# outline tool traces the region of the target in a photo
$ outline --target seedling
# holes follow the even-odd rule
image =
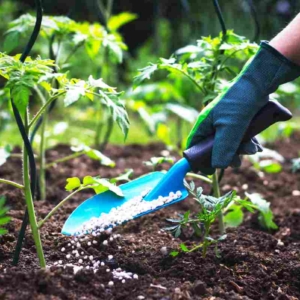
[[[0,197],[0,237],[8,232],[7,229],[3,228],[3,225],[5,225],[10,222],[11,219],[8,215],[7,217],[7,213],[9,209],[9,208],[5,206],[5,197],[1,196]]]
[[[28,135],[33,126],[46,111],[52,102],[60,98],[64,99],[65,106],[68,106],[82,98],[86,98],[92,101],[98,101],[109,110],[114,120],[120,127],[126,137],[129,125],[128,117],[123,103],[119,98],[119,93],[113,88],[104,83],[102,79],[94,79],[91,75],[87,81],[76,79],[68,79],[65,74],[58,74],[53,72],[54,61],[38,58],[34,60],[28,57],[24,63],[19,62],[19,56],[9,56],[0,52],[0,74],[6,81],[6,87],[9,91],[13,102],[23,118],[24,127]],[[6,183],[24,190],[26,203],[29,215],[29,220],[41,267],[45,267],[45,261],[40,237],[39,228],[36,217],[31,190],[29,174],[28,153],[24,147],[22,160],[23,164],[23,185],[0,178],[0,183]],[[30,115],[28,109],[29,99],[34,90],[39,95],[43,94],[42,105],[34,117],[30,120]],[[54,77],[59,83],[59,89],[52,88],[50,82]]]
[[[235,192],[231,192],[227,194],[222,197],[218,198],[211,196],[206,196],[202,194],[203,190],[201,187],[196,188],[194,182],[189,183],[185,182],[185,185],[189,192],[200,205],[200,210],[195,217],[191,217],[190,211],[186,212],[180,219],[168,219],[169,222],[177,224],[170,227],[164,228],[167,230],[171,230],[175,234],[175,238],[179,236],[182,228],[186,227],[187,225],[191,225],[196,235],[202,238],[202,242],[198,245],[190,249],[184,244],[180,244],[181,251],[186,252],[192,252],[201,249],[203,258],[206,256],[208,247],[213,244],[215,245],[215,250],[217,250],[217,244],[226,238],[226,235],[221,235],[219,238],[215,239],[210,236],[211,225],[213,224],[215,220],[230,203],[233,202],[236,196]],[[171,254],[172,256],[176,256],[180,253],[177,251],[172,251]]]
[[[110,16],[110,12],[102,14],[106,18],[104,27],[97,23],[93,24],[76,22],[68,17],[44,16],[41,25],[40,39],[49,46],[50,57],[55,63],[52,67],[55,73],[47,79],[43,87],[47,92],[50,88],[55,89],[59,89],[62,82],[58,78],[62,75],[58,73],[58,69],[65,70],[70,60],[80,51],[80,55],[82,55],[83,50],[87,56],[94,61],[101,59],[100,63],[93,65],[100,65],[102,78],[112,81],[112,75],[116,73],[111,67],[117,63],[121,63],[123,58],[123,53],[127,48],[118,32],[120,27],[136,19],[136,15],[129,13],[124,13],[114,16]],[[10,52],[16,48],[23,37],[27,37],[29,33],[35,25],[35,17],[25,14],[10,23],[9,28],[5,35],[4,47],[6,51]],[[42,199],[46,199],[45,176],[46,163],[45,152],[47,142],[46,135],[47,124],[48,122],[47,113],[45,113],[42,120],[40,132],[39,163],[40,167],[39,180],[40,195]],[[97,110],[101,114],[99,123],[96,127],[96,147],[100,144],[101,129],[104,125],[107,126],[107,132],[104,136],[101,149],[104,149],[109,139],[115,120],[109,107],[101,104],[102,108]],[[34,87],[37,95],[43,104],[47,102],[47,98],[44,92],[39,88]],[[66,100],[71,104],[75,101],[70,94],[70,98]],[[94,70],[94,74],[100,74],[99,70]],[[52,102],[50,110],[54,107]],[[35,133],[36,127],[33,131],[33,136]],[[102,5],[100,9],[105,9]]]
[[[265,229],[270,230],[274,230],[278,229],[278,227],[274,221],[273,219],[273,215],[272,211],[270,207],[270,203],[263,198],[260,194],[256,193],[252,194],[246,193],[247,198],[254,204],[255,209],[259,211],[259,214],[258,219],[261,226]]]
[[[282,164],[285,160],[283,156],[274,150],[269,149],[265,147],[263,152],[258,152],[254,155],[248,156],[248,159],[253,165],[256,170],[261,171],[272,174],[281,172],[282,168]]]
[[[209,37],[203,37],[197,41],[197,46],[188,46],[176,51],[170,59],[161,58],[155,63],[151,63],[143,69],[140,69],[138,74],[134,79],[134,88],[138,88],[136,95],[132,94],[137,100],[146,99],[141,116],[144,120],[146,125],[150,125],[152,132],[154,126],[158,133],[159,124],[168,125],[167,112],[171,112],[179,121],[176,127],[177,145],[183,145],[182,135],[182,121],[190,123],[194,123],[197,117],[197,112],[216,97],[223,87],[227,85],[228,81],[236,76],[239,70],[239,64],[244,62],[254,54],[258,47],[257,45],[229,30],[224,37],[222,33],[217,37],[213,38]],[[156,83],[151,85],[145,85],[144,89],[140,85],[160,71],[169,73],[169,81],[171,81],[172,97],[169,101],[164,100],[170,88],[165,80]],[[158,112],[166,117],[157,120]],[[148,98],[147,93],[152,94],[152,101],[147,101]],[[141,105],[133,106],[140,112]],[[158,100],[157,95],[162,95]]]

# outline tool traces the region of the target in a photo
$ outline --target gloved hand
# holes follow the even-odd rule
[[[230,165],[237,167],[241,164],[238,154],[252,154],[263,150],[255,138],[241,145],[241,141],[251,121],[255,115],[269,100],[269,95],[275,91],[279,85],[293,80],[300,76],[300,67],[289,60],[266,42],[261,42],[260,47],[256,54],[248,61],[240,73],[235,79],[231,81],[229,86],[225,88],[221,94],[202,110],[195,124],[188,137],[187,148],[191,147],[214,133],[215,135],[214,145],[212,155],[212,170],[201,170],[208,174],[212,174],[215,168],[226,168]],[[202,166],[199,166],[200,171]]]

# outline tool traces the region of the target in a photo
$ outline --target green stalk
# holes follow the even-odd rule
[[[45,268],[46,266],[40,235],[39,229],[37,223],[34,206],[33,200],[31,192],[30,182],[29,169],[29,165],[28,156],[25,145],[23,147],[23,179],[24,185],[25,199],[29,216],[29,220],[34,241],[40,265],[41,268]],[[25,116],[25,120],[24,124],[26,129],[27,132],[29,127],[28,124],[28,113],[26,109]]]
[[[46,141],[45,132],[46,134],[46,128],[48,120],[48,115],[49,114],[45,113],[42,121],[41,128],[40,137],[41,135],[40,148],[39,158],[40,170],[39,177],[40,191],[40,195],[42,200],[46,200],[46,192],[45,167],[46,161],[45,157]],[[47,101],[46,100],[44,96],[38,87],[34,87],[38,95],[41,100],[43,105],[45,105]]]
[[[202,256],[203,257],[205,258],[207,253],[207,251],[209,244],[210,244],[206,238],[209,236],[210,224],[205,224],[205,230],[203,243]]]
[[[198,179],[199,179],[207,183],[212,184],[213,182],[212,180],[204,176],[198,174],[192,173],[187,173],[186,176],[192,177]]]
[[[28,129],[30,129],[37,121],[43,114],[52,102],[58,98],[62,95],[66,93],[66,91],[65,91],[51,97],[41,108],[29,123],[28,125]]]
[[[24,186],[15,182],[9,180],[3,179],[0,178],[0,183],[7,184],[15,187],[20,189],[24,189]]]
[[[45,169],[47,169],[51,167],[56,165],[56,164],[70,160],[85,154],[87,152],[85,151],[79,151],[81,152],[77,152],[68,156],[58,159],[48,164],[46,164]]]
[[[213,176],[213,195],[215,198],[219,198],[221,197],[220,192],[219,184],[218,179],[218,172],[217,169]],[[225,233],[224,221],[223,220],[223,215],[222,211],[221,211],[218,216],[219,224],[219,230],[221,235]]]

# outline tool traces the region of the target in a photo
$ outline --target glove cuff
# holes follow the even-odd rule
[[[261,40],[260,47],[265,49],[271,53],[276,57],[282,61],[284,63],[292,68],[293,68],[299,71],[300,73],[300,65],[298,65],[290,60],[282,54],[276,49],[269,44],[269,41],[264,41],[266,40],[262,41]]]

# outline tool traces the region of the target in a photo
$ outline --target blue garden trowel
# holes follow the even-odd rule
[[[108,213],[113,208],[119,207],[129,200],[140,195],[146,190],[152,190],[145,196],[144,200],[149,201],[155,200],[160,196],[168,196],[170,192],[181,192],[181,197],[163,205],[135,216],[135,218],[142,216],[185,199],[189,195],[183,183],[185,177],[188,172],[192,170],[195,172],[211,168],[211,157],[213,146],[214,136],[210,136],[205,140],[183,152],[184,157],[175,164],[167,173],[159,172],[153,172],[120,186],[123,193],[124,197],[120,197],[110,191],[105,192],[88,199],[75,209],[63,226],[62,233],[66,235],[72,235],[76,234],[84,223],[88,221],[93,217],[97,218],[103,213]],[[245,141],[249,140],[276,122],[289,120],[292,116],[291,112],[277,102],[269,101],[256,115],[253,119],[243,139]]]

